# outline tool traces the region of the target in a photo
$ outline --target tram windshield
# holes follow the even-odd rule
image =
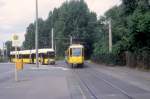
[[[82,52],[81,48],[73,48],[72,51],[72,56],[81,56]]]
[[[54,58],[55,56],[55,52],[47,52],[48,57],[50,58]]]

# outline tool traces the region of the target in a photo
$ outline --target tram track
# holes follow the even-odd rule
[[[144,97],[148,97],[149,92],[148,91],[143,89],[139,87],[123,81],[124,80],[118,79],[110,75],[108,75],[100,71],[95,69],[96,68],[89,66],[91,65],[86,64],[84,68],[76,68],[70,69],[74,76],[73,78],[78,82],[79,90],[80,88],[80,93],[82,93],[83,97],[79,99],[141,99],[143,98],[139,98],[142,97],[145,99]]]
[[[90,71],[91,72],[86,72],[89,73],[99,79],[103,81],[110,86],[116,89],[117,90],[118,90],[125,96],[129,99],[135,99],[125,91],[117,86],[113,84],[109,81],[105,79],[98,77],[97,74],[98,73],[95,69],[94,71],[93,69],[94,73]]]
[[[82,85],[85,89],[86,87],[86,89],[90,95],[90,98],[95,99],[99,99],[98,98],[94,93],[89,87],[86,83],[79,75],[75,69],[74,68],[73,72],[77,80],[79,81],[80,85]],[[88,97],[85,95],[83,94],[85,94],[82,88],[80,86],[81,91],[84,96],[84,98],[82,99],[89,99],[89,97]]]
[[[127,98],[125,99],[135,99],[125,91],[117,86],[113,84],[109,81],[107,81],[107,80],[97,76],[97,71],[93,70],[90,68],[90,71],[86,70],[81,71],[77,69],[74,70],[75,75],[76,73],[77,78],[80,82],[83,86],[84,85],[91,95],[92,97],[92,99],[103,99],[103,97],[100,97],[95,94],[93,90],[89,87],[88,83],[84,80],[86,78],[83,79],[80,74],[82,74],[80,72],[84,73],[83,72],[85,73],[83,74],[87,74],[90,75],[100,81],[102,81],[109,86],[117,90],[125,97]]]

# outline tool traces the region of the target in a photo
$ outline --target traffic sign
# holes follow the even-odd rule
[[[12,46],[14,47],[18,47],[19,45],[19,36],[15,34],[12,36]]]

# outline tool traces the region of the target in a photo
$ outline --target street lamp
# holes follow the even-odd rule
[[[109,52],[112,52],[112,29],[111,22],[111,18],[109,18],[109,23],[108,21],[109,25]]]
[[[3,60],[5,60],[5,43],[3,41]]]
[[[36,25],[35,36],[35,40],[36,54],[36,66],[39,67],[39,63],[38,58],[39,57],[38,54],[38,0],[36,0]]]
[[[71,35],[70,36],[70,46],[73,42],[73,39]]]
[[[51,44],[52,42],[51,48],[54,49],[54,31],[52,27],[51,36]]]

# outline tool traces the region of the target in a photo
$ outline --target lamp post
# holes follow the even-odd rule
[[[53,50],[54,48],[54,31],[52,27],[51,36],[51,44],[52,42],[51,47]]]
[[[73,43],[72,36],[70,36],[70,45]]]
[[[5,60],[5,43],[3,41],[3,60]]]
[[[112,52],[112,30],[111,27],[112,29],[111,22],[111,17],[109,20],[109,52]]]
[[[39,67],[39,63],[38,56],[39,58],[38,53],[38,0],[36,0],[36,25],[35,36],[35,40],[36,54],[36,66]]]

